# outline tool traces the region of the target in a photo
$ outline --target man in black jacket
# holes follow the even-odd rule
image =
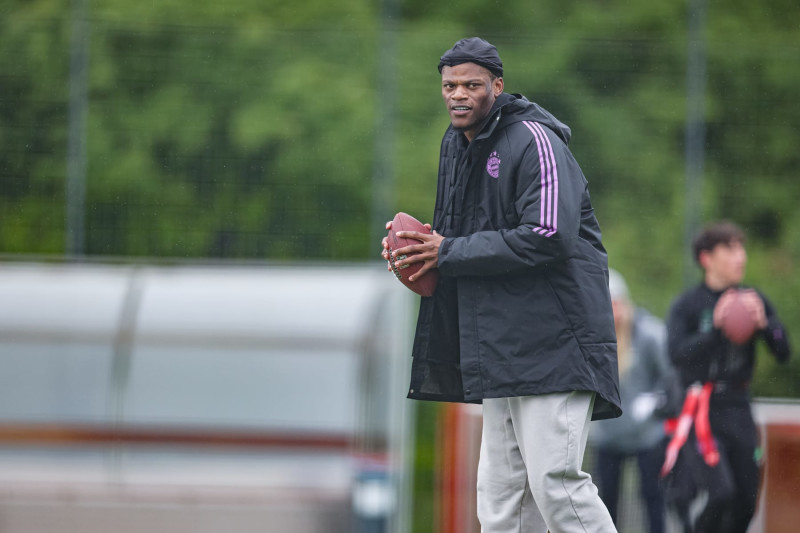
[[[673,303],[668,318],[668,350],[689,396],[696,396],[698,404],[694,421],[695,431],[681,448],[673,480],[691,478],[697,487],[708,492],[707,504],[694,525],[687,523],[687,529],[704,533],[745,533],[755,512],[759,482],[758,437],[750,406],[750,382],[754,373],[756,340],[761,338],[780,363],[790,358],[790,347],[786,332],[773,307],[763,294],[754,289],[741,287],[746,265],[745,234],[732,222],[719,222],[707,226],[693,241],[694,257],[703,270],[703,281],[680,295]],[[737,344],[726,338],[721,326],[737,291],[743,294],[748,309],[757,325],[758,332],[744,344]],[[668,493],[680,494],[685,487],[668,487]],[[685,509],[688,502],[673,501],[673,505]],[[697,449],[705,450],[702,458]]]
[[[620,414],[614,325],[608,286],[607,258],[582,171],[567,147],[571,131],[544,109],[521,96],[504,93],[503,66],[495,47],[480,38],[462,39],[441,57],[442,93],[451,121],[441,144],[437,194],[431,235],[401,231],[398,235],[419,240],[421,244],[394,250],[396,267],[424,261],[416,278],[438,267],[441,276],[435,294],[421,300],[415,340],[409,399],[483,403],[483,432],[478,473],[478,513],[484,533],[602,532],[616,531],[590,477],[581,467],[590,419],[612,418]],[[384,239],[383,257],[388,260],[388,245]]]

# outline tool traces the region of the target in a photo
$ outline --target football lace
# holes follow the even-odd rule
[[[391,247],[389,249],[389,260],[391,269],[394,274],[397,278],[399,280],[403,279],[398,269],[395,264],[395,259],[393,255],[393,251]]]

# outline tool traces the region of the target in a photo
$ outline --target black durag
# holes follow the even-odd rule
[[[460,39],[456,44],[441,57],[438,67],[440,74],[444,66],[454,66],[465,63],[473,63],[485,68],[498,77],[503,77],[503,65],[499,55],[495,46],[480,38],[476,37]]]

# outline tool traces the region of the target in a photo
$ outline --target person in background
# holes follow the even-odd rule
[[[680,452],[674,465],[676,478],[690,479],[697,491],[707,494],[707,503],[694,523],[685,523],[685,527],[698,533],[745,533],[756,509],[760,472],[758,436],[750,405],[750,384],[754,374],[756,341],[761,339],[776,359],[782,363],[789,359],[791,350],[787,334],[772,305],[760,291],[742,286],[747,258],[744,232],[732,222],[724,221],[710,224],[693,241],[693,255],[703,272],[703,281],[675,298],[668,317],[668,351],[687,393],[681,416],[692,421],[693,430],[686,441],[677,441],[677,437],[687,437],[678,431],[667,449],[668,460],[672,451]],[[736,344],[727,338],[721,327],[737,289],[743,294],[746,306],[757,325],[757,332],[745,344]],[[693,487],[679,487],[688,498],[694,494]],[[670,475],[670,461],[665,461],[664,475]]]
[[[609,269],[609,284],[618,348],[619,375],[623,414],[619,418],[593,422],[589,437],[596,450],[595,472],[601,497],[617,525],[621,473],[626,460],[635,459],[638,467],[640,492],[645,505],[649,533],[663,533],[665,520],[663,495],[659,483],[659,471],[663,462],[665,438],[663,419],[672,414],[675,402],[680,400],[677,391],[676,375],[667,355],[666,330],[664,322],[641,308],[637,308],[631,299],[625,279],[617,271]]]

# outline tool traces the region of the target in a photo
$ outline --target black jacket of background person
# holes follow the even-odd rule
[[[766,328],[755,335],[747,344],[737,345],[728,340],[721,331],[713,327],[713,310],[723,291],[712,291],[706,284],[702,283],[681,294],[673,303],[668,318],[668,348],[671,359],[677,368],[683,385],[687,387],[695,382],[716,382],[714,398],[749,401],[749,385],[754,373],[756,340],[762,337],[778,362],[786,362],[790,356],[790,346],[786,332],[773,307],[763,294],[757,291],[764,303],[768,324]]]
[[[476,403],[485,398],[511,397],[580,390],[597,392],[593,419],[619,417],[620,409],[615,333],[608,284],[607,258],[582,171],[567,147],[571,131],[544,109],[518,95],[503,93],[498,97],[481,131],[469,144],[463,134],[449,126],[442,140],[433,228],[445,237],[439,250],[440,281],[433,297],[422,298],[413,349],[413,362],[409,398]]]

